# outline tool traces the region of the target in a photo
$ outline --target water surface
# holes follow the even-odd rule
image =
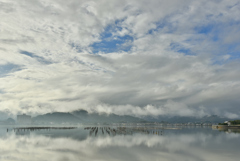
[[[210,128],[182,128],[164,129],[155,127],[149,128],[124,128],[120,129],[116,127],[98,128],[96,134],[96,129],[83,127],[65,130],[61,129],[27,131],[15,131],[8,127],[0,127],[0,160],[4,161],[80,161],[91,160],[98,161],[117,161],[121,160],[134,161],[227,161],[237,161],[240,157],[240,134],[236,131],[223,131],[213,130]]]

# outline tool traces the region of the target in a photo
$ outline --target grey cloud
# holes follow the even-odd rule
[[[7,13],[13,12],[15,9],[14,7],[16,7],[11,5],[13,4],[10,3],[0,2],[0,6],[1,10]]]
[[[226,115],[230,116],[234,113],[239,116],[239,103],[238,99],[240,95],[239,84],[239,73],[240,65],[239,60],[231,52],[238,52],[239,33],[239,6],[238,1],[173,1],[134,1],[74,1],[28,1],[24,3],[17,1],[8,2],[13,8],[8,16],[2,9],[0,14],[5,14],[1,20],[1,42],[0,46],[1,52],[0,56],[1,64],[16,64],[25,68],[5,76],[0,78],[0,87],[5,93],[0,93],[1,99],[0,106],[4,109],[11,109],[15,114],[21,111],[32,113],[43,113],[51,111],[66,111],[81,108],[88,110],[110,111],[119,114],[128,114],[136,115],[153,114],[185,115],[195,115],[204,108],[203,113]],[[101,52],[93,54],[91,44],[101,41],[101,34],[109,24],[111,25],[118,21],[117,27],[122,28],[112,32],[113,36],[119,36],[129,35],[133,37],[131,50],[126,52],[105,53]],[[198,33],[197,29],[212,25],[212,29],[205,33]],[[190,50],[192,54],[187,53],[186,51],[178,52],[181,48]],[[215,41],[214,36],[219,37]],[[173,44],[179,44],[175,48]],[[38,104],[42,104],[41,109]]]
[[[7,50],[3,48],[0,48],[0,50],[5,51]]]
[[[20,53],[28,56],[32,58],[38,59],[37,60],[41,63],[46,64],[50,64],[53,62],[46,60],[46,59],[35,54],[27,51],[20,51]]]
[[[17,40],[11,39],[0,39],[1,44],[2,43],[11,44],[26,43],[33,42],[33,40],[29,39],[21,39]]]

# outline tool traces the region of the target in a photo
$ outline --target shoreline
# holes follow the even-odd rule
[[[232,125],[228,126],[229,125],[212,125],[212,129],[240,129],[240,125],[234,125],[236,126]]]

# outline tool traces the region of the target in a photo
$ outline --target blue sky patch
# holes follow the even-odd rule
[[[115,36],[114,33],[115,33],[122,30],[122,27],[120,27],[120,22],[121,24],[122,20],[116,20],[114,24],[110,25],[105,28],[104,32],[101,33],[101,40],[100,42],[96,42],[91,45],[93,53],[104,52],[104,53],[108,53],[122,51],[128,52],[127,51],[131,50],[132,45],[133,37],[129,35],[119,36]]]
[[[229,55],[230,55],[229,61],[230,60],[239,59],[240,58],[240,54],[238,46],[239,48],[239,45],[237,44],[229,44],[231,45],[226,45],[226,52],[225,50],[224,55],[225,53]]]
[[[4,65],[1,65],[0,68],[0,77],[7,75],[9,73],[17,71],[21,69],[19,65],[13,64],[8,64]]]
[[[209,34],[211,31],[212,33],[212,31],[214,27],[213,25],[206,25],[204,26],[200,26],[195,28],[195,31],[200,34]]]
[[[201,34],[205,35],[210,36],[210,38],[213,40],[211,41],[215,41],[215,42],[219,40],[219,31],[220,33],[219,28],[220,24],[218,24],[219,26],[211,24],[203,26],[201,26],[194,28],[195,32],[199,33],[197,34]]]
[[[175,32],[173,31],[177,29],[172,25],[174,24],[169,23],[168,20],[168,16],[166,17],[160,21],[159,21],[155,23],[156,26],[157,27],[148,31],[148,34],[154,34],[152,33],[157,32],[164,28],[165,29],[166,29],[165,33],[170,33]]]
[[[212,60],[212,64],[221,64],[219,65],[227,63],[230,61],[240,60],[240,53],[238,48],[238,44],[236,44],[226,45],[222,44],[221,53],[219,53],[214,57],[210,60]],[[229,55],[230,57],[228,59],[224,60],[223,57],[225,55]]]
[[[166,25],[162,22],[158,22],[155,24],[156,26],[157,27],[148,31],[148,34],[153,34],[155,32],[159,32],[157,31],[165,26]]]
[[[196,55],[188,48],[183,47],[181,44],[176,43],[172,43],[170,44],[171,50],[172,50],[176,52],[182,53],[186,55]]]
[[[126,52],[130,50],[131,48],[131,43],[133,40],[132,36],[126,35],[122,37],[120,37],[118,36],[113,39],[108,40],[103,38],[101,42],[94,43],[92,46],[93,48],[93,53],[103,52],[108,53],[120,51],[124,51]]]

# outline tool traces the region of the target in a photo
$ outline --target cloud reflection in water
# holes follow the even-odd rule
[[[228,134],[221,132],[208,130],[208,132],[198,130],[194,132],[183,130],[168,130],[165,135],[151,135],[135,133],[131,135],[102,136],[88,136],[85,133],[80,133],[84,129],[78,129],[78,131],[74,131],[74,136],[79,130],[79,136],[80,135],[86,135],[80,139],[75,138],[71,132],[57,137],[51,134],[47,135],[42,133],[32,133],[28,135],[17,135],[13,131],[0,137],[0,160],[3,161],[17,160],[18,161],[22,160],[27,161],[58,161],[65,160],[63,161],[86,160],[105,160],[103,161],[112,160],[110,161],[119,160],[137,160],[135,161],[144,160],[150,160],[173,161],[177,160],[192,161],[206,161],[214,160],[218,161],[225,160],[235,161],[238,160],[239,156],[240,135],[232,133]]]

